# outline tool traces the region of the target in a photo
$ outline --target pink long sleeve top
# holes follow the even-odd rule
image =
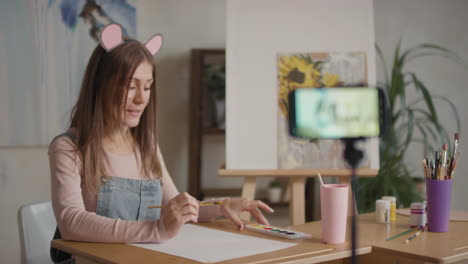
[[[74,144],[67,136],[61,136],[53,141],[49,147],[49,157],[51,176],[52,205],[59,229],[64,240],[116,243],[160,242],[168,239],[163,222],[159,219],[154,221],[147,220],[139,221],[130,221],[105,217],[96,214],[97,194],[88,191],[84,178],[80,173],[81,162],[79,157],[73,152]],[[132,179],[142,179],[135,155],[121,155],[108,153],[109,165],[106,169],[111,176]],[[158,153],[162,169],[161,181],[162,187],[162,204],[165,205],[170,200],[179,194],[168,172],[158,147]],[[199,216],[199,221],[208,221],[222,215],[219,205],[200,207]]]

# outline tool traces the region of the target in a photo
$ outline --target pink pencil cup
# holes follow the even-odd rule
[[[349,185],[331,184],[326,184],[320,188],[322,236],[322,242],[329,244],[340,244],[345,242],[347,222],[348,199]]]

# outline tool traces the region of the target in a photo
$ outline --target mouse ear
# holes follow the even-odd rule
[[[121,26],[118,24],[110,24],[106,26],[105,26],[103,30],[101,31],[99,40],[102,47],[108,52],[114,48],[122,43],[123,43],[122,30]]]
[[[162,45],[163,39],[162,35],[160,34],[156,34],[148,40],[148,41],[145,45],[145,47],[149,50],[152,55],[155,55],[160,49]]]

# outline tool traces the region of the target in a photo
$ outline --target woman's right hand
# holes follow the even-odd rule
[[[196,223],[198,220],[199,205],[197,200],[186,192],[181,193],[169,201],[167,205],[163,210],[161,219],[164,225],[167,234],[169,239],[175,237],[181,228],[184,224],[190,221]]]

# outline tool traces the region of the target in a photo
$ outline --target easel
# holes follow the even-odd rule
[[[221,177],[244,177],[244,182],[242,192],[242,198],[250,200],[254,199],[256,186],[256,177],[276,177],[289,178],[291,191],[291,196],[289,208],[290,214],[290,225],[296,225],[305,223],[305,184],[306,178],[317,177],[318,172],[323,177],[339,177],[339,184],[350,184],[351,169],[294,169],[288,170],[284,169],[272,170],[237,170],[223,169],[223,168],[217,171]],[[356,171],[358,177],[375,177],[378,173],[378,169],[361,168]],[[348,208],[348,215],[350,215],[351,206],[353,198],[350,191],[350,195]],[[250,220],[250,214],[246,213],[242,213],[241,218],[245,220]]]

